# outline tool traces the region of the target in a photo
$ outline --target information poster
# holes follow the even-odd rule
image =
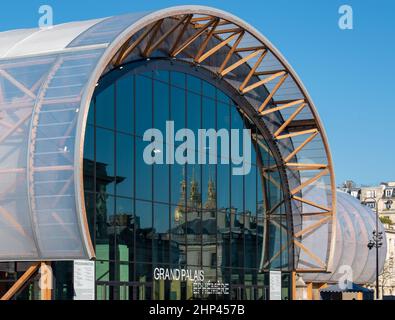
[[[270,295],[270,300],[281,300],[281,271],[270,271],[269,277]]]
[[[93,261],[83,260],[74,260],[74,276],[73,280],[74,286],[74,300],[95,300],[95,264]]]

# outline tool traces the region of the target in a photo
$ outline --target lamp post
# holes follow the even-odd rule
[[[372,239],[369,240],[368,246],[369,250],[373,249],[374,247],[376,250],[376,298],[378,301],[379,297],[379,248],[382,247],[383,233],[378,231],[379,229],[379,215],[378,204],[379,200],[372,198],[374,200],[376,212],[376,227],[373,233]],[[391,208],[391,203],[387,200],[386,205],[387,209]],[[366,199],[365,202],[366,204]]]
[[[382,238],[383,240],[382,232],[377,232],[375,231],[377,230],[373,231],[373,236],[371,240],[369,241],[368,246],[369,250],[376,248],[376,298],[378,301],[379,297],[379,260],[378,256],[379,249],[382,245]]]

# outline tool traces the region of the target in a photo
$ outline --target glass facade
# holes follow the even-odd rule
[[[84,154],[84,177],[85,199],[91,234],[96,252],[96,299],[159,299],[268,299],[268,270],[283,270],[283,299],[289,299],[289,260],[287,223],[278,171],[262,170],[277,165],[266,142],[246,115],[224,90],[215,86],[202,77],[187,72],[156,70],[141,73],[131,70],[120,76],[100,84],[92,101],[86,130]],[[189,127],[198,137],[198,129],[240,129],[240,140],[243,129],[250,129],[252,145],[251,169],[247,175],[232,175],[231,149],[227,155],[219,149],[217,164],[146,164],[142,154],[149,143],[143,140],[144,132],[152,127],[166,133],[166,121],[174,121],[175,131]],[[229,294],[214,295],[194,292],[192,281],[170,280],[154,280],[155,269],[204,271],[204,282],[229,284]],[[196,150],[194,158],[209,156],[211,148]],[[164,153],[167,146],[165,140],[162,149],[155,152]],[[175,142],[175,149],[184,142]]]

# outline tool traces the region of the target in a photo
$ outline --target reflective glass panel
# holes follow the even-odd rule
[[[288,250],[278,252],[287,240],[285,207],[280,205],[267,217],[271,207],[282,201],[283,193],[279,187],[280,175],[274,170],[261,174],[262,168],[276,164],[266,142],[255,126],[224,91],[206,79],[187,73],[161,70],[139,73],[130,71],[98,93],[89,115],[89,123],[86,131],[84,169],[87,208],[97,255],[97,282],[98,298],[131,299],[217,299],[262,299],[266,297],[267,285],[263,280],[270,269],[277,268],[288,270]],[[188,270],[204,273],[205,281],[218,281],[229,285],[229,294],[214,295],[194,292],[191,282],[176,280],[154,280],[153,276],[157,267],[166,270]],[[155,149],[144,153],[155,138],[142,139],[147,130],[153,128],[160,133]],[[252,130],[246,136],[251,142],[251,155],[244,154],[243,137],[245,127]],[[199,129],[210,130],[218,134],[213,138],[205,137],[199,140]],[[188,141],[192,150],[180,152],[178,148]],[[144,154],[156,159],[156,163],[147,163]],[[243,166],[248,169],[237,175],[235,169]],[[184,138],[177,142],[175,138],[178,131]],[[188,159],[186,164],[179,160]]]

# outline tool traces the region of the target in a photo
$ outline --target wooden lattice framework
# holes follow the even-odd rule
[[[94,248],[89,247],[89,232],[87,226],[84,202],[82,164],[85,127],[90,101],[96,85],[103,73],[119,68],[134,60],[161,58],[183,60],[199,68],[208,68],[217,78],[233,86],[240,96],[244,97],[255,107],[255,117],[266,127],[282,156],[282,162],[263,168],[262,175],[280,189],[287,189],[285,201],[292,203],[293,229],[290,241],[282,246],[273,256],[277,256],[290,247],[295,247],[307,262],[294,265],[297,272],[328,271],[331,267],[335,234],[336,200],[335,183],[332,160],[324,130],[312,101],[300,80],[279,52],[261,34],[244,22],[222,11],[201,7],[188,6],[167,9],[142,16],[119,30],[118,34],[106,43],[99,42],[81,47],[69,45],[63,53],[6,61],[0,61],[0,145],[12,144],[27,134],[29,138],[29,147],[26,166],[0,166],[0,176],[18,175],[15,181],[28,177],[29,210],[33,222],[37,214],[35,172],[70,172],[70,179],[64,183],[64,187],[53,192],[55,197],[54,204],[73,187],[80,227],[86,251],[92,253]],[[76,115],[62,135],[55,137],[59,154],[63,152],[66,164],[38,165],[37,137],[36,133],[45,112],[64,112],[63,105],[68,106]],[[47,92],[55,87],[54,81],[64,69],[66,64],[72,59],[91,61],[90,74],[75,84],[80,90],[72,95],[51,96]],[[37,242],[36,235],[40,230],[33,231],[33,240],[10,209],[0,206],[0,217],[28,241]],[[28,85],[9,71],[32,65],[49,66]],[[323,254],[318,255],[311,246],[311,237],[322,228],[327,228],[327,237]],[[107,32],[104,20],[102,30],[99,21],[95,27],[83,31],[80,37],[88,37]],[[58,213],[53,209],[52,217],[74,241],[75,233],[71,232]],[[74,155],[67,155],[65,141],[75,134]],[[286,172],[287,181],[277,181],[271,178],[271,172]],[[269,219],[283,203],[278,203],[266,212]],[[11,102],[8,98],[6,88],[11,86],[16,93]],[[2,196],[14,191],[16,185],[11,185],[6,189],[1,189]],[[313,189],[323,195],[313,200],[308,194]],[[43,111],[43,104],[57,106],[57,110]],[[117,24],[117,17],[107,19]]]
[[[294,267],[299,272],[323,272],[328,271],[330,264],[330,253],[328,253],[326,261],[313,252],[303,241],[304,236],[308,236],[326,224],[335,225],[335,187],[333,169],[329,148],[323,129],[312,102],[292,70],[276,53],[271,46],[259,40],[259,44],[248,46],[243,42],[243,38],[251,38],[251,33],[242,26],[232,21],[213,15],[189,14],[168,17],[159,19],[146,26],[137,37],[133,36],[128,39],[112,60],[110,69],[117,68],[130,61],[130,55],[137,54],[148,59],[154,57],[155,50],[161,49],[166,52],[169,58],[187,60],[200,67],[205,67],[205,62],[216,56],[220,56],[222,60],[215,68],[218,78],[226,81],[228,76],[234,76],[242,65],[248,65],[249,72],[242,74],[243,78],[237,89],[240,95],[244,96],[263,87],[268,93],[256,109],[256,116],[263,119],[287,110],[287,116],[279,126],[272,131],[272,137],[277,143],[295,138],[302,139],[291,151],[283,156],[283,163],[263,169],[262,174],[268,178],[267,173],[279,170],[283,166],[287,172],[295,172],[300,177],[302,172],[309,172],[313,173],[308,178],[302,179],[289,190],[291,199],[302,206],[308,206],[316,209],[303,213],[303,218],[314,220],[298,230],[294,230],[291,241],[285,244],[273,255],[272,260],[279,256],[292,245],[302,251],[315,265],[311,267],[303,268]],[[304,197],[302,192],[309,188],[320,188],[322,177],[329,177],[330,200],[321,203]],[[307,162],[299,161],[298,156],[305,149],[317,138],[322,140],[322,151],[325,155],[323,161],[317,162],[311,161]],[[304,96],[293,99],[276,99],[277,94],[283,90],[287,90],[287,78],[291,80]],[[272,69],[267,67],[264,63],[269,54],[276,57],[282,64]],[[311,118],[300,120],[297,116],[307,111],[311,114]],[[174,19],[171,27],[163,28],[167,19]],[[266,214],[273,212],[288,199],[285,199]],[[223,48],[228,49],[225,55]],[[271,262],[267,260],[266,265]]]

